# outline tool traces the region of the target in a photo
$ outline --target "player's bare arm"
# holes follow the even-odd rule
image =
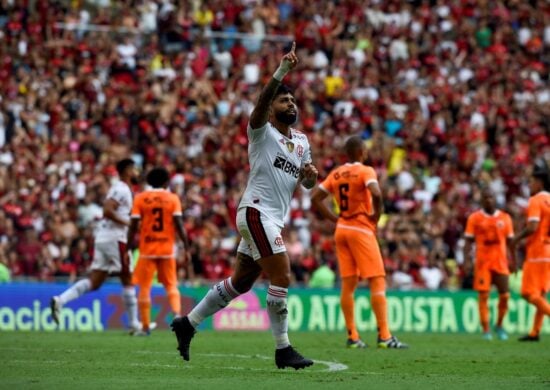
[[[513,240],[514,237],[507,237],[506,241],[508,253],[510,257],[509,258],[509,265],[510,271],[514,273],[516,272],[518,267],[517,262],[515,251],[512,246]]]
[[[116,211],[119,206],[119,203],[115,200],[111,198],[105,201],[103,208],[103,215],[104,217],[113,221],[119,224],[127,226],[129,225],[129,219],[125,219],[120,217],[117,213]]]
[[[311,200],[316,210],[318,210],[321,215],[325,218],[335,223],[338,221],[338,216],[328,208],[324,201],[329,194],[321,187],[317,187],[314,191]]]
[[[465,238],[464,251],[463,249],[464,255],[464,267],[466,272],[468,273],[471,271],[472,267],[472,251],[473,239],[474,238],[466,236]]]
[[[372,203],[373,209],[373,213],[368,218],[376,224],[377,224],[383,212],[383,199],[381,190],[377,182],[370,182],[367,187],[371,194]]]
[[[129,228],[127,234],[127,245],[129,249],[133,249],[136,247],[135,242],[135,235],[139,228],[140,220],[136,218],[131,218]]]
[[[312,164],[310,163],[311,164],[306,164],[300,173],[300,179],[301,183],[305,188],[310,189],[314,187],[317,182],[318,172],[317,168]]]
[[[537,229],[539,224],[539,220],[530,220],[522,231],[517,235],[510,241],[509,247],[513,262],[517,266],[516,254],[517,250],[517,246],[521,240],[530,236],[535,233]]]
[[[250,125],[252,129],[257,129],[262,127],[268,122],[270,106],[276,91],[285,75],[296,66],[298,62],[298,58],[295,52],[296,45],[294,41],[290,52],[284,55],[278,68],[268,83],[263,89],[256,105],[250,117]]]
[[[185,256],[187,264],[190,264],[190,247],[186,230],[185,229],[183,224],[183,220],[181,216],[174,216],[173,219],[174,225],[176,229],[177,234],[184,246],[185,254]]]

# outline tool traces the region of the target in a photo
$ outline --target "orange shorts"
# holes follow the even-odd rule
[[[152,285],[155,272],[158,272],[158,280],[168,289],[171,287],[177,287],[177,281],[176,262],[174,258],[161,258],[157,259],[145,258],[139,258],[135,269],[133,273],[133,283],[143,286],[148,286]]]
[[[490,291],[491,286],[493,282],[493,275],[497,274],[509,276],[509,271],[508,266],[504,267],[500,264],[485,264],[476,262],[474,270],[474,280],[473,289],[477,291]]]
[[[363,278],[370,278],[378,276],[385,276],[385,272],[382,258],[380,250],[375,234],[371,231],[365,228],[349,226],[337,226],[335,234],[336,252],[338,260],[340,276],[345,277],[354,276],[358,275]]]
[[[526,261],[523,265],[522,283],[521,290],[521,295],[536,295],[534,296],[545,295],[550,289],[550,262],[534,262]]]

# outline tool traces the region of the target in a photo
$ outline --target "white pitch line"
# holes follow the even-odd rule
[[[197,354],[197,355],[209,357],[213,357],[247,359],[255,359],[270,360],[273,358],[263,355],[256,354],[252,355],[238,354],[210,353]],[[327,366],[327,368],[321,371],[332,372],[346,371],[349,367],[346,365],[341,363],[321,360],[312,360],[317,364],[321,364]],[[136,351],[134,353],[151,355],[153,354],[168,355],[174,355],[174,353],[166,351]],[[216,367],[220,369],[237,370],[245,370],[243,369],[258,371],[271,371],[271,370],[237,367]],[[20,347],[12,347],[10,348],[0,348],[0,350],[9,351],[31,351],[35,349]],[[79,350],[65,349],[50,350],[50,351],[61,352],[79,352]],[[156,366],[169,368],[178,367],[182,368],[182,365],[163,365],[159,364]],[[57,361],[52,360],[48,361],[40,361],[52,364],[65,363],[64,361]],[[134,366],[140,366],[140,363],[130,363]],[[374,372],[366,374],[379,374]],[[12,360],[12,362],[18,362],[20,361]],[[189,367],[184,365],[183,365],[183,367]]]
[[[199,354],[203,356],[218,357],[244,358],[242,359],[258,358],[266,360],[271,360],[272,358],[267,356],[261,355],[250,355],[232,354],[212,353],[207,354]],[[328,367],[325,371],[332,372],[343,371],[349,368],[347,365],[341,363],[326,361],[318,360],[314,360],[313,359],[314,363],[326,365]]]

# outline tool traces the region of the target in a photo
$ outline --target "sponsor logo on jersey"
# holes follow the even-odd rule
[[[147,243],[162,243],[167,242],[170,240],[166,237],[159,237],[149,236],[145,236],[144,240],[146,244]]]
[[[274,240],[275,245],[279,246],[280,247],[284,246],[284,242],[282,237],[281,236],[277,236],[279,237],[276,237],[275,242]]]
[[[299,177],[300,169],[295,165],[291,162],[280,156],[276,156],[273,166],[276,168],[280,169],[286,173],[291,175],[297,178]]]

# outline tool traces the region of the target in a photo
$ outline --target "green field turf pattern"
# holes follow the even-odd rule
[[[273,343],[269,332],[220,332],[206,331],[198,333],[192,343],[190,362],[183,362],[177,353],[175,337],[168,331],[156,331],[149,337],[131,337],[121,331],[109,331],[104,333],[42,332],[0,332],[0,389],[248,389],[368,389],[537,389],[550,388],[550,337],[538,343],[521,344],[512,336],[509,341],[484,341],[477,335],[411,334],[399,335],[402,340],[411,344],[410,350],[380,350],[375,348],[374,336],[364,337],[371,347],[364,350],[352,350],[344,348],[345,336],[340,333],[291,333],[291,340],[301,353],[317,361],[315,365],[307,369],[296,371],[292,369],[279,370],[275,367]]]

